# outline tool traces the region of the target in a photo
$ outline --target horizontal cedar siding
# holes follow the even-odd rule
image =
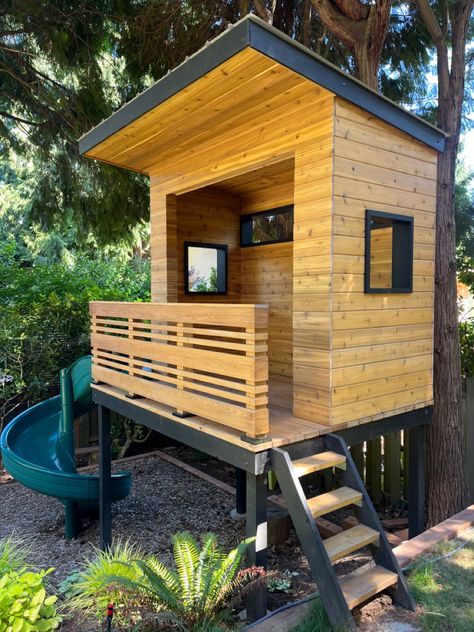
[[[331,325],[332,329],[331,422],[337,424],[372,420],[432,404],[433,308],[436,191],[436,152],[369,114],[337,97],[336,105],[334,159],[333,282]],[[414,265],[413,294],[364,294],[365,209],[414,216]]]

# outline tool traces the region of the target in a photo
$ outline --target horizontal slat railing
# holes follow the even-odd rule
[[[178,415],[188,414],[197,415],[241,431],[248,437],[259,438],[268,434],[268,307],[264,305],[214,304],[195,304],[92,302],[89,307],[92,321],[91,342],[93,359],[92,374],[93,380],[121,388],[130,395],[144,397],[175,408]]]

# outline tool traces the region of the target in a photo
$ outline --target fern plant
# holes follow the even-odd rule
[[[231,596],[251,581],[262,575],[263,571],[258,568],[240,570],[243,555],[252,540],[246,540],[227,554],[219,548],[216,534],[206,534],[202,539],[201,547],[188,531],[173,536],[173,553],[176,569],[170,570],[154,556],[147,556],[127,545],[125,552],[115,546],[110,553],[101,553],[95,562],[90,562],[75,587],[76,597],[72,599],[75,607],[82,607],[104,597],[110,598],[119,591],[123,606],[129,598],[140,611],[140,616],[143,626],[155,628],[161,624],[171,624],[182,630],[197,632],[208,632],[221,629],[219,625],[228,613],[224,608]],[[136,623],[136,619],[129,619],[128,623]]]

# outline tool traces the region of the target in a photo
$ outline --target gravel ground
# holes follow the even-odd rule
[[[235,546],[244,536],[243,523],[233,521],[228,515],[234,501],[232,496],[210,484],[156,457],[148,457],[123,464],[120,468],[132,471],[132,494],[126,499],[114,504],[113,515],[113,537],[120,537],[141,545],[146,552],[157,554],[165,564],[172,563],[171,536],[178,531],[188,530],[196,536],[209,531],[216,532],[223,547],[227,549]],[[56,569],[52,578],[55,583],[61,582],[86,557],[93,555],[93,548],[98,545],[99,538],[97,521],[92,523],[77,540],[66,542],[63,535],[63,507],[57,500],[31,491],[16,483],[0,485],[0,540],[12,534],[32,543],[34,554],[33,563],[42,568],[52,567]]]
[[[229,514],[235,503],[234,496],[156,456],[147,456],[121,465],[120,469],[132,471],[132,494],[126,499],[113,505],[113,536],[128,539],[142,547],[145,552],[156,554],[167,565],[172,565],[171,536],[178,531],[188,530],[196,537],[209,531],[217,533],[221,546],[227,550],[236,546],[245,536],[245,522],[231,519]],[[30,542],[33,552],[31,562],[39,568],[55,567],[55,571],[50,577],[54,588],[87,558],[91,558],[99,541],[98,522],[92,522],[76,541],[65,542],[63,530],[63,507],[57,500],[31,491],[16,483],[0,484],[0,540],[12,535]],[[306,561],[293,530],[285,546],[269,547],[269,570],[292,580],[289,592],[269,594],[269,606],[272,611],[283,603],[300,599],[316,590]],[[368,560],[363,551],[357,555],[346,558],[335,565],[336,573],[343,574]],[[97,623],[78,627],[73,621],[63,626],[64,632],[94,632],[98,630]]]

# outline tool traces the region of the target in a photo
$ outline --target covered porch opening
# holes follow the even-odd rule
[[[262,215],[273,209],[291,209],[291,224],[293,224],[294,186],[294,158],[290,157],[200,188],[167,197],[168,214],[176,220],[168,222],[167,256],[176,260],[176,282],[168,285],[168,301],[180,303],[235,304],[268,304],[268,357],[270,382],[281,387],[270,389],[270,406],[273,407],[273,393],[288,414],[292,412],[293,404],[293,245],[291,230],[291,239],[277,240],[273,234],[258,236],[263,242],[252,245],[241,244],[241,219]],[[190,245],[225,246],[227,253],[227,280],[225,293],[204,293],[189,291],[189,274],[197,274],[187,253]]]

